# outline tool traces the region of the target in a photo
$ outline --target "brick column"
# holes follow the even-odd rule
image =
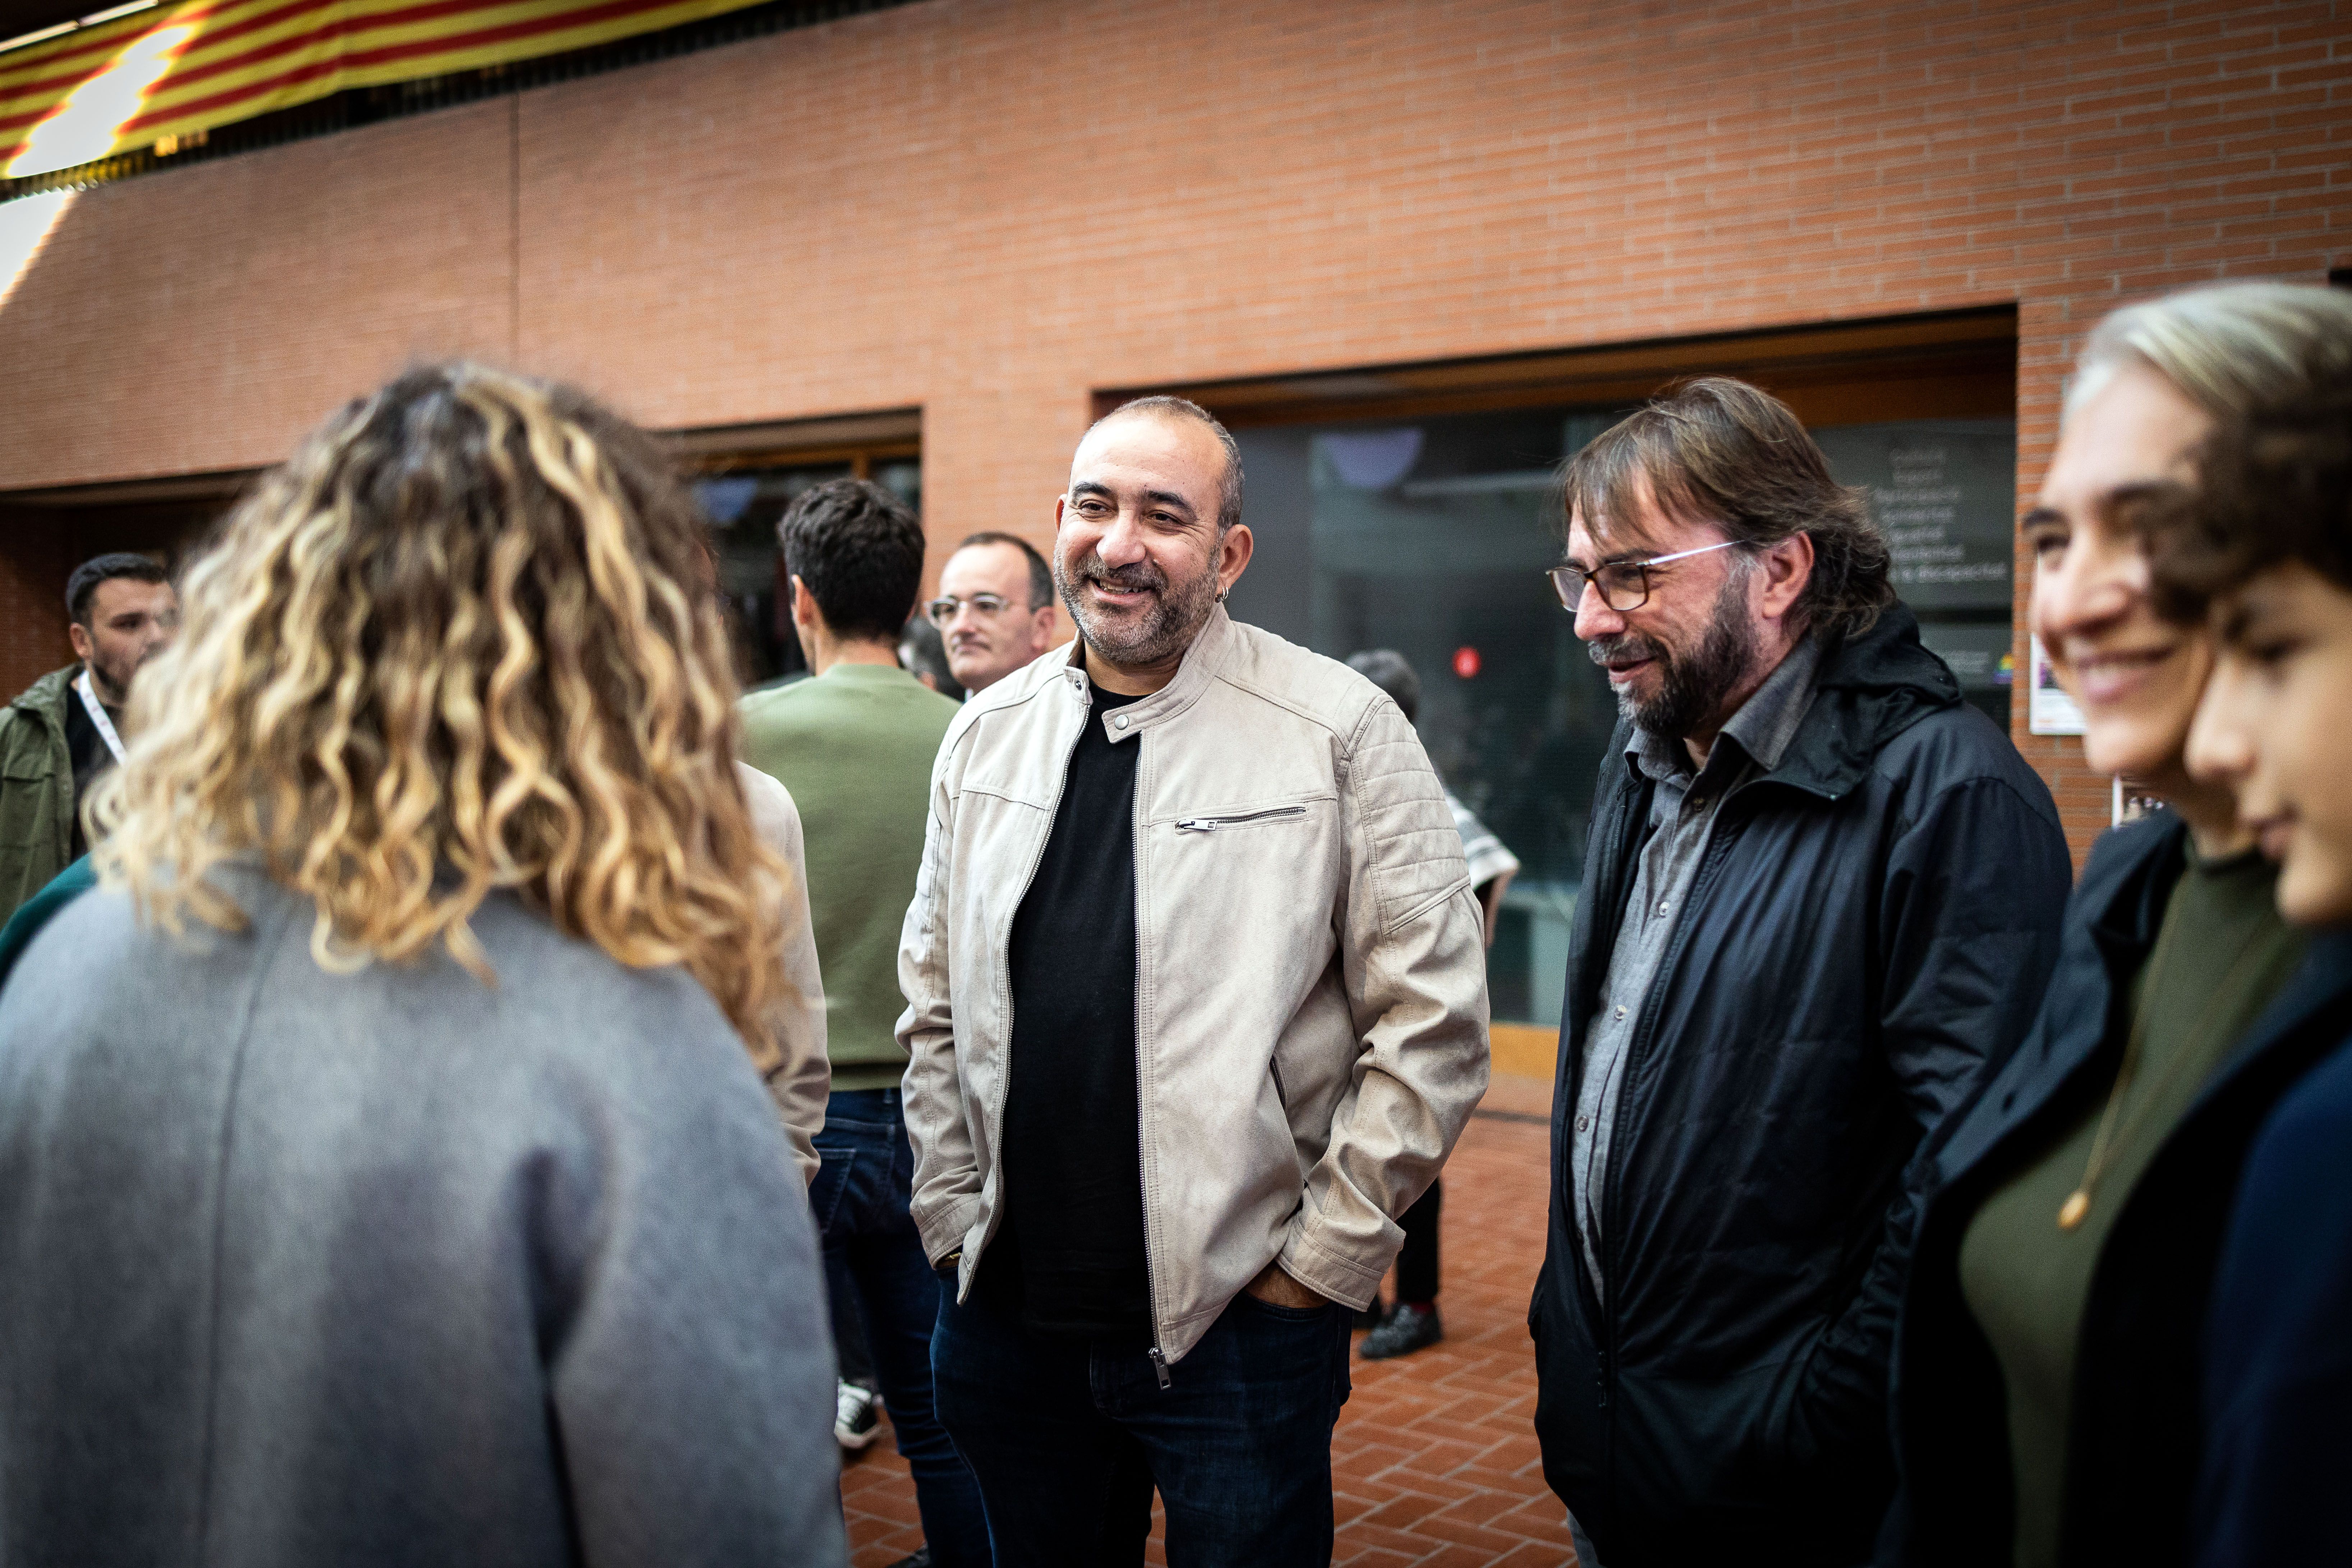
[[[0,508],[0,703],[11,699],[42,675],[72,660],[63,595],[66,574],[64,528],[55,512],[32,508]]]

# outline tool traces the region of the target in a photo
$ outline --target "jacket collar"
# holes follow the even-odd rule
[[[2210,1099],[2217,1088],[2275,1047],[2316,1024],[2331,1032],[2330,1042],[2345,1037],[2345,1021],[2352,1003],[2352,930],[2336,928],[2313,933],[2303,962],[2294,977],[2257,1018],[2218,1068],[2199,1103]]]
[[[1916,616],[1900,603],[1890,606],[1862,634],[1824,638],[1814,700],[1777,767],[1765,776],[1834,800],[1852,791],[1869,772],[1879,752],[1903,731],[1933,713],[1958,707],[1962,700],[1958,684],[1942,660],[1920,644]]]
[[[2151,950],[2174,888],[2186,866],[2187,824],[2168,809],[2159,808],[2147,816],[2147,846],[2140,854],[2095,868],[2087,867],[2077,896],[2084,903],[2087,926],[2097,946],[2112,963],[2136,965]]]
[[[1163,689],[1098,716],[1106,735],[1114,744],[1169,721],[1184,712],[1204,694],[1222,668],[1237,636],[1223,604],[1219,603],[1183,656],[1176,675]],[[1081,700],[1087,699],[1088,679],[1084,666],[1084,633],[1074,638],[1065,658],[1063,678]]]
[[[83,665],[78,660],[64,668],[46,674],[12,700],[8,705],[35,715],[54,720],[62,725],[65,704],[70,695],[70,683],[82,672]]]

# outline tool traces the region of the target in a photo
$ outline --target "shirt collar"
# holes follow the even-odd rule
[[[875,683],[890,684],[908,682],[919,685],[916,678],[901,667],[857,662],[838,662],[828,668],[824,674],[814,679],[859,684]]]
[[[1733,741],[1746,757],[1766,773],[1780,764],[1811,704],[1816,690],[1821,654],[1819,640],[1810,636],[1801,638],[1762,684],[1723,727],[1717,741]],[[1653,781],[1691,773],[1688,750],[1678,737],[1655,735],[1636,726],[1625,749],[1628,759]]]

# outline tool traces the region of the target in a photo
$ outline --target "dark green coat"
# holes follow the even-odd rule
[[[71,860],[71,824],[75,806],[73,769],[65,730],[66,704],[73,700],[71,683],[83,668],[77,662],[41,678],[0,712],[0,921],[43,888]]]

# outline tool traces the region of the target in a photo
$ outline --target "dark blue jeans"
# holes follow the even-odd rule
[[[1166,1557],[1171,1568],[1326,1568],[1334,1547],[1330,1454],[1333,1427],[1349,1393],[1349,1310],[1336,1305],[1302,1310],[1271,1306],[1239,1295],[1160,1387],[1145,1347],[1033,1333],[1003,1309],[975,1300],[944,1305],[931,1347],[940,1415],[981,1480],[999,1568],[1142,1563],[1155,1484],[1166,1507]]]
[[[830,1096],[825,1126],[814,1140],[823,1163],[810,1194],[828,1269],[846,1270],[863,1314],[876,1372],[899,1449],[911,1468],[927,1543],[939,1568],[987,1568],[991,1559],[980,1488],[935,1415],[929,1349],[944,1291],[927,1258],[909,1215],[912,1160],[897,1089],[835,1091]]]

